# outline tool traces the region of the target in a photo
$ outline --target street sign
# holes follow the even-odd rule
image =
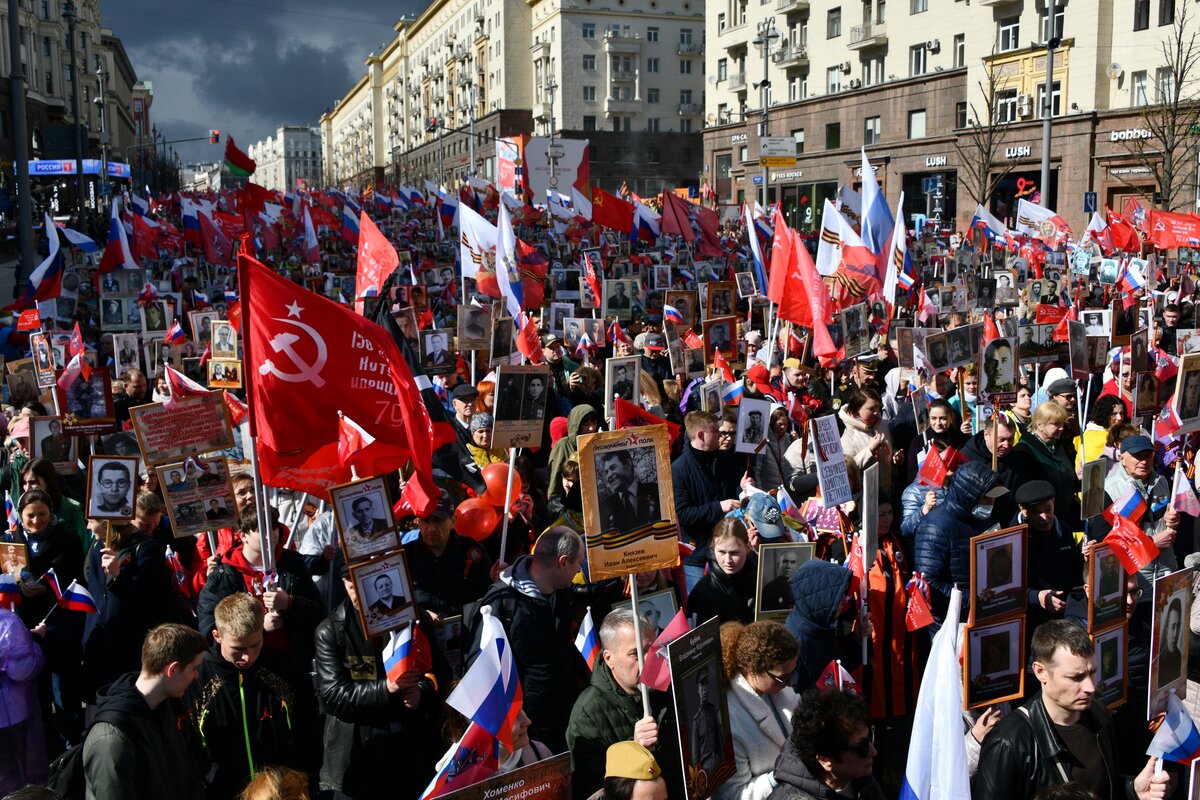
[[[753,175],[752,180],[754,185],[761,185],[763,182],[763,175]]]
[[[795,167],[797,162],[794,155],[790,157],[772,157],[760,156],[759,165],[767,167]]]
[[[1095,213],[1098,209],[1098,197],[1097,192],[1088,191],[1084,193],[1084,213]]]
[[[769,157],[790,157],[794,159],[795,155],[795,140],[791,137],[770,137],[764,136],[759,138],[759,154],[760,158]]]

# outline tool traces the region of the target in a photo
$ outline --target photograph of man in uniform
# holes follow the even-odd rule
[[[610,450],[596,455],[595,466],[598,483],[603,530],[625,532],[660,519],[659,498],[658,488],[655,484],[638,482],[635,472],[632,453],[628,450]]]
[[[1015,364],[1011,343],[1005,339],[998,339],[989,342],[984,352],[983,365],[983,375],[984,379],[981,394],[990,395],[1016,392],[1016,383]]]
[[[1095,311],[1085,311],[1082,315],[1082,320],[1087,336],[1108,336],[1109,331],[1106,319],[1108,312],[1101,310]]]
[[[527,380],[519,418],[523,420],[534,420],[543,419],[545,414],[545,400],[546,378],[540,375],[530,375]]]
[[[123,323],[124,315],[122,303],[120,299],[105,299],[102,305],[102,325],[106,328],[117,328],[122,327]]]
[[[1200,368],[1195,368],[1184,372],[1178,412],[1180,419],[1186,421],[1200,416]],[[1200,363],[1196,363],[1195,367],[1200,367]]]
[[[1156,686],[1160,689],[1173,683],[1182,677],[1183,656],[1181,651],[1182,618],[1183,603],[1181,597],[1174,597],[1168,602],[1159,631],[1159,644],[1157,658],[1157,681]]]
[[[722,322],[707,327],[706,353],[711,357],[717,352],[721,352],[726,359],[730,359],[732,335],[729,322]]]
[[[756,410],[747,413],[747,421],[743,431],[742,442],[749,444],[757,444],[763,440],[765,432],[763,418],[763,412]]]
[[[488,310],[483,308],[459,306],[460,320],[460,338],[476,342],[487,341],[487,326]]]
[[[631,306],[631,301],[625,281],[613,281],[606,302],[606,308],[616,310],[628,310]]]
[[[451,358],[447,345],[447,336],[445,332],[440,330],[433,330],[422,334],[425,354],[424,365],[426,369],[435,369],[451,365]]]
[[[495,419],[503,421],[514,421],[520,419],[522,398],[526,376],[522,374],[502,374],[499,386],[495,396]],[[505,372],[502,368],[501,373]]]
[[[375,516],[375,504],[370,496],[359,496],[352,501],[350,518],[354,519],[354,523],[348,530],[348,535],[365,539],[373,539],[391,529],[386,518]]]
[[[491,361],[493,365],[510,362],[511,355],[513,348],[513,321],[511,317],[504,317],[493,320],[492,324],[491,347]]]
[[[212,358],[236,358],[237,354],[232,325],[224,321],[214,324],[214,340],[212,346]]]
[[[776,554],[774,569],[774,577],[770,578],[762,587],[759,605],[762,612],[774,612],[790,610],[793,606],[793,600],[790,588],[790,579],[799,564],[799,554],[795,549],[787,548],[779,548]]]
[[[123,374],[129,369],[139,367],[139,359],[137,349],[137,335],[121,335],[114,337],[114,348],[116,353],[117,373]]]
[[[628,368],[624,365],[617,365],[614,370],[613,381],[613,393],[621,398],[631,402],[633,401],[633,385],[628,376]]]
[[[390,573],[383,573],[375,577],[370,584],[374,598],[369,600],[368,607],[371,612],[388,616],[394,615],[402,610],[406,604],[405,598],[394,595],[394,584]]]
[[[72,414],[81,419],[98,419],[110,416],[107,412],[104,375],[94,370],[89,380],[85,380],[82,373],[73,380],[68,387],[66,394],[66,405],[68,413]]]
[[[63,435],[61,421],[54,419],[48,422],[49,433],[39,440],[39,455],[53,462],[60,463],[71,460],[71,447],[69,439]]]
[[[721,761],[723,749],[722,728],[719,709],[713,701],[714,687],[710,686],[710,668],[706,666],[696,673],[695,681],[697,704],[697,708],[689,721],[690,743],[690,761],[707,773],[711,773]]]
[[[125,463],[114,461],[102,461],[96,470],[89,511],[89,516],[110,517],[118,516],[133,517],[133,490],[132,471]]]

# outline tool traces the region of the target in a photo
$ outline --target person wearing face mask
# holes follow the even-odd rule
[[[961,466],[948,482],[943,501],[924,517],[916,530],[915,543],[916,570],[924,575],[930,587],[932,611],[935,621],[931,633],[936,632],[945,617],[952,589],[956,585],[961,588],[970,585],[970,538],[986,530],[999,521],[994,514],[996,499],[1009,493],[989,466],[978,462],[970,462]],[[962,612],[966,618],[969,593],[964,591]]]
[[[716,616],[721,622],[736,621],[748,623],[754,620],[754,601],[756,592],[757,556],[751,549],[745,524],[736,519],[726,517],[720,520],[713,528],[708,573],[697,582],[687,597],[687,613],[702,622]]]
[[[1081,527],[1078,493],[1080,487],[1072,455],[1063,444],[1069,413],[1063,406],[1051,400],[1038,405],[1034,410],[1029,435],[1022,438],[1009,452],[1009,463],[1012,470],[1024,480],[1046,480],[1055,487],[1055,511],[1059,519],[1072,531]]]

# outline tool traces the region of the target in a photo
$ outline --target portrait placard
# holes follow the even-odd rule
[[[240,360],[232,359],[217,359],[213,358],[206,362],[207,370],[207,385],[212,389],[231,389],[242,388],[242,364]]]
[[[812,441],[815,445],[819,486],[822,496],[821,500],[823,508],[829,508],[850,501],[853,497],[840,438],[836,415],[826,415],[811,420]]]
[[[617,396],[626,401],[640,406],[641,397],[640,380],[642,356],[631,356],[630,357],[610,358],[605,361],[605,392],[604,415],[607,419],[615,416],[613,399]]]
[[[19,579],[21,572],[26,569],[29,560],[27,547],[24,543],[16,542],[0,542],[0,573],[11,575]]]
[[[580,308],[586,311],[600,308],[600,302],[592,288],[592,285],[586,277],[580,276],[578,280]]]
[[[359,600],[359,612],[362,628],[368,638],[378,636],[412,623],[416,617],[410,575],[403,550],[395,550],[377,559],[351,565],[349,569]]]
[[[678,311],[682,320],[681,325],[685,327],[692,327],[696,322],[697,292],[693,290],[669,290],[664,293],[664,303],[671,306]]]
[[[48,336],[44,333],[38,333],[30,334],[30,345],[32,354],[36,384],[41,389],[52,387],[56,379],[54,365]]]
[[[950,369],[948,332],[944,331],[926,333],[924,340],[924,346],[922,350],[932,372],[941,372]]]
[[[507,449],[514,447],[537,447],[541,445],[546,411],[547,393],[550,381],[548,365],[501,365],[497,370],[494,420],[491,447]]]
[[[134,502],[138,464],[138,457],[91,455],[89,459],[87,474],[88,478],[85,508],[85,515],[91,519],[130,520],[134,519]]]
[[[716,414],[720,413],[723,407],[722,393],[723,383],[720,379],[713,381],[704,383],[699,386],[701,405],[702,410],[712,414]]]
[[[212,335],[212,323],[219,320],[219,313],[215,311],[191,311],[188,316],[192,333],[192,339],[201,346],[210,344]]]
[[[735,317],[727,316],[716,318],[709,318],[703,322],[703,335],[706,365],[711,365],[716,352],[720,351],[729,363],[737,362],[735,335],[737,321]]]
[[[514,347],[514,325],[512,317],[498,317],[491,320],[490,353],[489,365],[493,367],[503,364],[511,364]]]
[[[1087,552],[1088,632],[1094,632],[1103,629],[1119,621],[1125,621],[1125,588],[1126,576],[1123,568],[1109,545],[1101,543],[1094,543]]]
[[[1022,697],[1024,693],[1024,634],[1025,618],[1022,616],[982,625],[972,625],[966,629],[964,652],[964,708],[968,710]]]
[[[1129,354],[1133,374],[1145,373],[1152,370],[1148,349],[1149,331],[1148,327],[1143,327],[1130,334]]]
[[[452,373],[455,368],[455,358],[450,349],[452,340],[453,330],[446,328],[420,331],[420,353],[423,367],[428,375],[442,375]]]
[[[1180,361],[1179,372],[1176,383],[1176,389],[1172,399],[1173,408],[1181,423],[1180,433],[1190,432],[1200,427],[1200,353],[1191,353],[1183,356]]]
[[[329,491],[339,532],[339,538],[346,562],[352,564],[378,553],[396,549],[400,544],[386,483],[383,477],[379,476],[337,486]]]
[[[603,283],[604,299],[602,316],[606,319],[616,318],[623,320],[632,319],[632,311],[637,293],[637,281],[629,279],[605,279]]]
[[[549,308],[548,321],[547,327],[550,333],[557,336],[563,336],[565,331],[565,320],[576,315],[575,305],[572,303],[564,303],[556,302],[550,304]]]
[[[156,466],[159,485],[163,490],[174,537],[181,538],[212,530],[235,527],[237,523],[237,510],[227,460],[219,454]]]
[[[755,454],[761,451],[767,440],[770,421],[772,402],[744,397],[739,404],[737,429],[735,441],[735,452]]]
[[[56,384],[54,389],[58,397],[58,407],[62,414],[64,432],[74,435],[108,434],[116,429],[110,374],[107,368],[94,368],[87,380],[81,372],[69,383],[65,391],[61,385]]]
[[[223,320],[216,320],[211,323],[212,338],[211,353],[213,359],[238,359],[238,343],[237,334],[231,322]]]
[[[815,542],[781,542],[777,543],[760,543],[759,550],[755,620],[772,619],[783,622],[795,605],[790,588],[790,578],[799,565],[815,558]]]
[[[490,306],[479,307],[470,305],[460,305],[458,309],[457,332],[459,350],[463,352],[475,350],[486,350],[490,347],[489,332],[491,316]]]
[[[57,474],[73,474],[78,472],[77,449],[77,441],[74,436],[65,435],[60,417],[34,417],[30,419],[29,448],[31,458],[45,457],[53,463]]]
[[[842,337],[846,358],[854,358],[870,350],[870,337],[871,331],[867,319],[867,306],[864,302],[844,309],[840,315],[840,322],[842,330]]]
[[[181,399],[168,408],[161,402],[130,408],[130,416],[143,457],[150,464],[155,465],[185,460],[191,456],[228,449],[234,446],[233,434],[222,393],[214,393]]]
[[[1083,463],[1082,468],[1081,518],[1089,519],[1099,515],[1103,512],[1106,506],[1106,498],[1104,485],[1111,463],[1107,458],[1101,457],[1092,461]]]
[[[969,326],[960,326],[945,332],[947,351],[947,367],[952,368],[963,366],[972,361],[977,353]]]
[[[1123,623],[1092,635],[1095,651],[1096,674],[1094,679],[1096,687],[1095,698],[1107,708],[1112,710],[1128,701],[1128,622]]]
[[[1068,344],[1068,356],[1072,377],[1078,379],[1086,379],[1091,373],[1087,349],[1087,337],[1083,324],[1073,320],[1067,320]]]
[[[714,617],[670,643],[667,648],[673,698],[687,800],[701,800],[712,795],[717,788],[735,773],[735,760],[726,699],[718,620]]]
[[[659,591],[639,594],[639,610],[650,622],[653,627],[653,638],[657,638],[669,624],[679,610],[679,606],[674,587],[668,587]],[[611,606],[614,610],[622,608],[629,609],[632,605],[632,599],[618,601]]]
[[[1081,314],[1081,321],[1088,337],[1103,337],[1107,343],[1111,330],[1111,309],[1084,309]]]
[[[970,566],[972,591],[969,621],[973,624],[1023,612],[1027,604],[1026,585],[1026,548],[1027,526],[1022,525],[971,537],[971,561]]]
[[[1159,382],[1153,372],[1144,372],[1135,374],[1134,396],[1133,400],[1135,417],[1155,417],[1161,409],[1158,396],[1159,390]]]
[[[753,272],[737,272],[735,278],[739,297],[745,299],[754,298],[758,293],[757,288]]]
[[[115,371],[118,376],[123,376],[131,369],[140,368],[140,360],[137,334],[112,334],[113,355],[115,367]],[[156,365],[150,361],[149,365],[152,371]]]
[[[579,456],[589,580],[596,581],[648,570],[673,567],[679,563],[678,531],[671,474],[669,430],[661,424],[579,436]]]
[[[1150,678],[1148,690],[1148,720],[1165,711],[1167,706],[1167,697],[1173,690],[1179,698],[1185,696],[1186,688],[1190,633],[1189,623],[1191,610],[1193,568],[1186,568],[1155,579],[1153,593],[1153,623],[1150,648]]]
[[[705,313],[705,319],[711,319],[733,315],[737,313],[736,309],[735,294],[736,287],[734,282],[724,281],[711,281],[706,284]]]

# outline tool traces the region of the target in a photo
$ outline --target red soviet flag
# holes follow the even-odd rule
[[[238,269],[244,273],[245,305],[245,361],[264,482],[326,496],[329,488],[350,479],[349,469],[339,462],[339,412],[354,420],[373,440],[357,455],[357,467],[370,466],[370,475],[379,475],[413,462],[415,469],[402,494],[416,512],[423,513],[437,503],[431,464],[432,426],[414,378],[395,342],[375,323],[274,273],[255,259],[241,255]]]
[[[634,206],[616,196],[609,193],[598,187],[592,187],[592,221],[596,224],[627,234],[633,230]]]
[[[398,254],[393,246],[363,210],[360,215],[356,289],[355,290],[355,309],[359,314],[363,313],[363,298],[378,296],[383,283],[399,264]]]

